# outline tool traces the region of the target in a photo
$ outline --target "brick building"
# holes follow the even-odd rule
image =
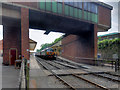
[[[98,40],[100,41],[106,39],[111,39],[120,38],[119,35],[120,37],[120,33],[115,32],[117,33],[112,33],[101,35],[98,36]]]
[[[19,55],[21,55],[20,51],[18,51],[18,49],[14,46],[14,47],[10,48],[10,46],[7,46],[8,47],[8,51],[10,55],[10,53],[13,53],[14,54],[13,52],[16,51],[16,55],[14,56],[14,60],[15,60],[19,58]],[[34,49],[35,49],[37,42],[31,39],[29,39],[29,47],[30,47],[30,51],[34,51]],[[0,41],[0,55],[2,55],[3,54],[3,40]],[[17,44],[15,41],[10,40],[13,42],[13,46],[14,44]],[[12,57],[6,57],[6,58],[12,58],[13,56]],[[12,62],[11,64],[14,64],[14,62]],[[14,51],[12,52],[12,50]],[[9,40],[9,39],[8,39]],[[14,40],[15,40],[15,39]],[[9,44],[9,43],[8,43]],[[19,44],[18,44],[19,45]],[[18,48],[19,48],[19,47]],[[3,63],[4,63],[4,62]]]
[[[0,55],[4,54],[3,53],[3,40],[0,40]]]

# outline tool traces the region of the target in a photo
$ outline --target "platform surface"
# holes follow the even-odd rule
[[[15,69],[15,67],[13,66],[8,66],[2,65],[3,58],[1,56],[0,59],[0,72],[2,72],[0,75],[0,79],[2,76],[2,80],[0,80],[1,81],[2,81],[0,84],[2,84],[2,88],[18,88],[19,82],[18,83],[19,77],[19,72],[20,70],[19,69]]]
[[[65,85],[60,84],[59,79],[58,81],[55,77],[51,76],[48,77],[48,75],[52,74],[46,70],[45,70],[41,67],[38,65],[37,61],[36,61],[34,56],[31,56],[30,59],[30,74],[29,78],[30,76],[29,83],[29,88],[67,88],[63,86]]]

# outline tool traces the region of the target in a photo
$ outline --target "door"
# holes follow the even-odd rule
[[[11,49],[10,52],[10,64],[13,65],[15,64],[16,56],[16,49]]]

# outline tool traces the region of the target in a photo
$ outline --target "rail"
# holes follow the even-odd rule
[[[42,63],[37,59],[38,63],[42,65],[45,69],[51,72],[58,80],[62,82],[70,88],[70,89],[75,90],[76,90],[75,87],[72,86],[64,80],[51,70]]]
[[[71,89],[76,90],[76,88],[75,87],[70,85],[67,81],[63,80],[60,76],[55,73],[47,67],[37,59],[37,60],[43,67],[49,71],[57,78],[65,84],[71,88]],[[90,81],[86,79],[75,74],[70,73],[72,74],[71,75],[75,77],[83,80],[83,81],[87,81],[86,82],[91,84],[101,89],[106,90],[111,90],[106,87],[98,84]],[[60,69],[60,67],[58,67],[48,62],[44,61],[44,62],[49,64],[53,66],[58,69]]]

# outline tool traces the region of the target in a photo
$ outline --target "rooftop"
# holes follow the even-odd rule
[[[116,32],[113,32],[115,33],[111,33],[102,35],[97,36],[100,37],[107,36],[111,35],[120,34]]]

